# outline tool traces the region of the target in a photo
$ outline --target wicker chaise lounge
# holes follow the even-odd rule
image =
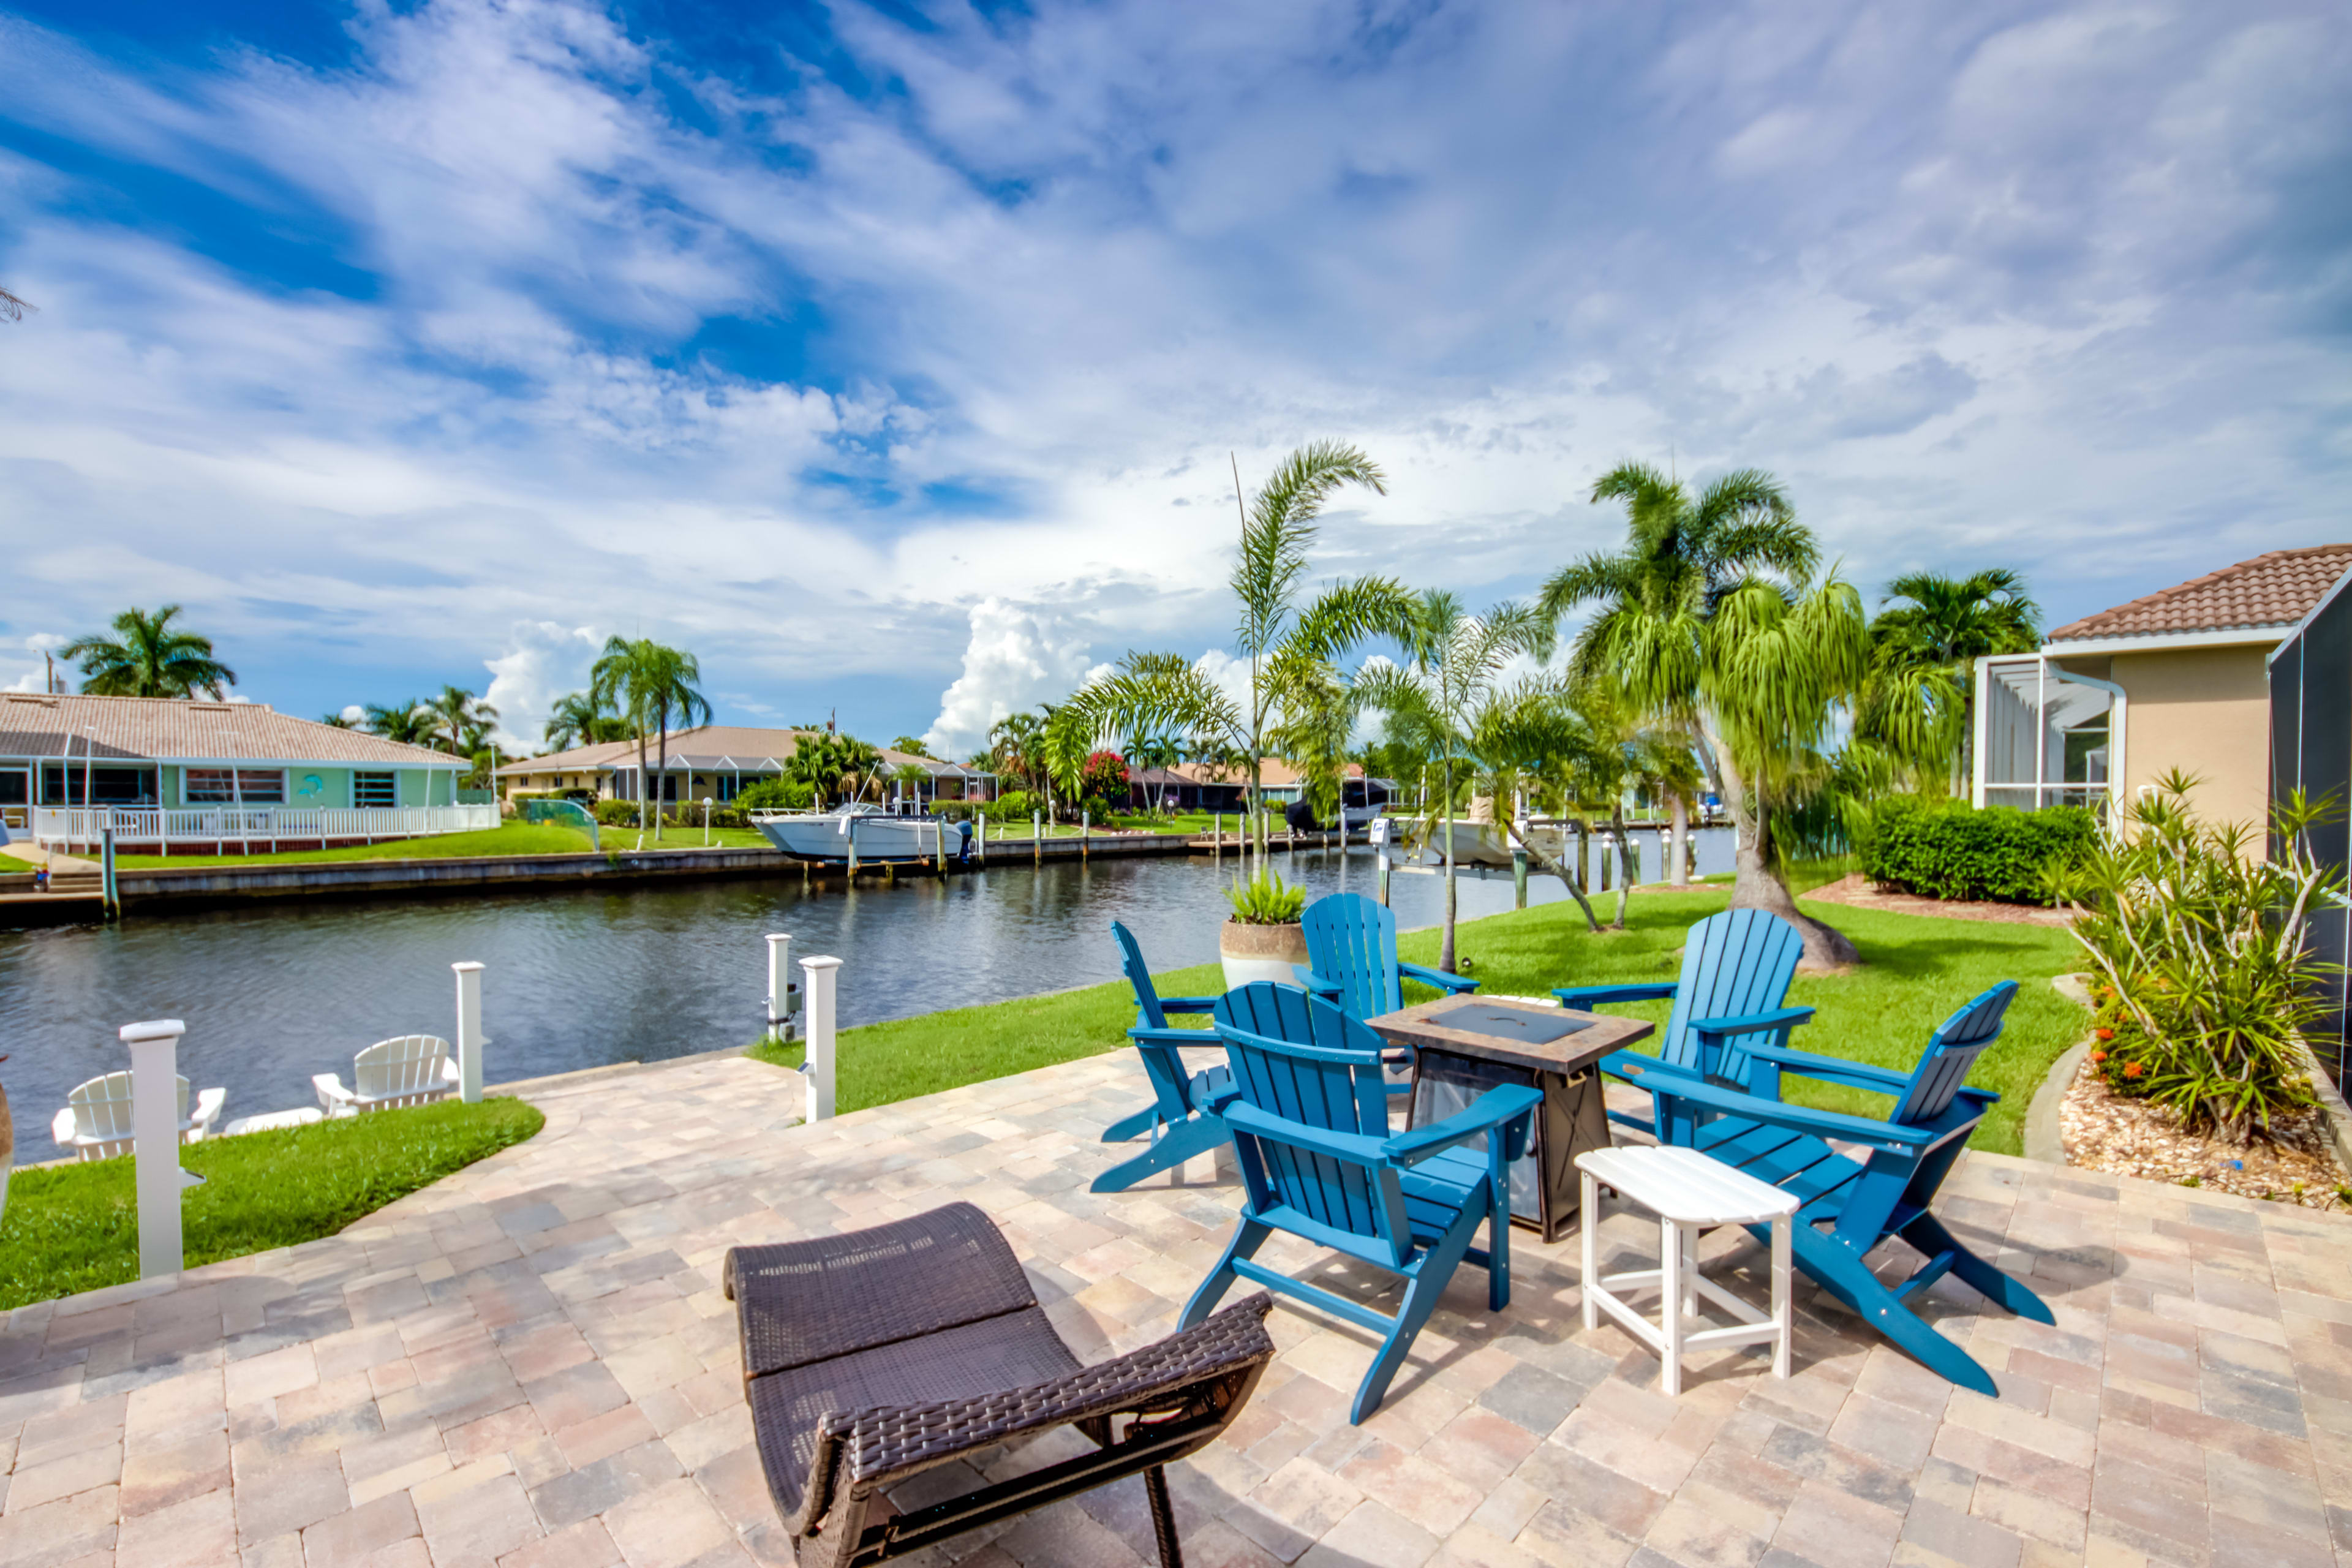
[[[1055,1331],[1002,1235],[980,1209],[960,1202],[879,1227],[800,1242],[735,1247],[726,1254],[724,1289],[739,1308],[747,1397],[771,1495],[804,1568],[876,1563],[1143,1471],[1162,1563],[1181,1563],[1161,1467],[1213,1441],[1250,1395],[1274,1350],[1261,1321],[1271,1301],[1261,1293],[1192,1328],[1099,1365],[1083,1367]],[[1097,1451],[900,1512],[885,1494],[920,1472],[1061,1425],[1076,1426]]]

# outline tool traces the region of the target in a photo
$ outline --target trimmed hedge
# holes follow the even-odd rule
[[[2047,904],[2042,869],[2053,860],[2079,864],[2095,847],[2099,828],[2094,814],[2080,806],[2060,805],[2032,811],[1999,806],[1979,809],[1961,802],[1924,800],[1914,796],[1895,796],[1880,801],[1873,810],[1869,842],[1863,847],[1862,872],[1876,883],[1938,900]]]

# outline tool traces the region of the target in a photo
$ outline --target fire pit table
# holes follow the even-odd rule
[[[1597,1060],[1654,1033],[1654,1025],[1638,1019],[1572,1011],[1517,1000],[1454,996],[1425,1002],[1367,1020],[1370,1027],[1389,1042],[1414,1048],[1415,1062],[1411,1125],[1434,1123],[1467,1107],[1488,1089],[1504,1084],[1534,1086],[1545,1095],[1528,1152],[1510,1170],[1510,1206],[1514,1223],[1535,1229],[1547,1243],[1559,1240],[1576,1218],[1580,1205],[1578,1153],[1612,1146]]]

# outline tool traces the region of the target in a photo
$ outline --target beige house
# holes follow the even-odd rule
[[[655,794],[665,802],[712,800],[723,804],[760,779],[782,777],[803,731],[715,725],[673,731],[667,738],[666,763],[655,741],[646,742],[645,767],[659,777]],[[585,746],[509,763],[495,772],[500,790],[580,792],[593,798],[638,799],[639,744],[634,740]],[[885,749],[880,752],[894,774],[906,766],[920,767],[927,777],[919,789],[925,800],[984,801],[994,797],[994,774],[963,765]],[[888,786],[894,795],[904,787],[894,779]]]
[[[2147,793],[2158,778],[2177,768],[2203,781],[2192,803],[2206,818],[2259,825],[2267,817],[2270,734],[2268,656],[2352,569],[2352,543],[2274,551],[2058,627],[2037,653],[1977,660],[1972,795],[1977,805],[2041,805],[2071,802],[2110,812]]]

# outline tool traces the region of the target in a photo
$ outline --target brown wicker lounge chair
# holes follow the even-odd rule
[[[1181,1563],[1162,1467],[1213,1441],[1246,1401],[1274,1351],[1262,1321],[1271,1301],[1261,1293],[1189,1330],[1097,1366],[1082,1366],[1055,1331],[1002,1235],[980,1209],[961,1202],[882,1226],[806,1241],[732,1248],[725,1258],[724,1289],[739,1309],[747,1395],[771,1495],[804,1568],[876,1563],[1143,1471],[1162,1563]],[[884,1494],[919,1472],[1060,1425],[1075,1425],[1097,1451],[900,1513]]]

